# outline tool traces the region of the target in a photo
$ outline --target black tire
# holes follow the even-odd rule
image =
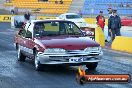
[[[18,56],[18,61],[20,61],[25,62],[26,56],[22,53],[20,49],[18,49],[18,54],[17,58]]]
[[[18,50],[18,47],[19,49],[17,42],[15,45],[15,49]]]
[[[86,83],[86,78],[85,77],[81,77],[79,81],[80,84],[82,85]]]
[[[42,65],[38,59],[40,57],[37,56],[37,52],[35,50],[34,56],[34,60],[35,70],[37,71],[41,71],[42,69]]]
[[[85,66],[90,70],[95,70],[98,64],[98,62],[94,62],[96,63],[89,63]]]

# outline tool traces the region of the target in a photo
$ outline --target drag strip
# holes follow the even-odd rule
[[[127,84],[91,84],[79,85],[76,81],[75,76],[76,78],[77,67],[73,67],[55,66],[49,66],[45,68],[48,68],[44,71],[40,72],[35,71],[34,66],[34,62],[30,60],[26,60],[26,62],[18,62],[17,59],[17,52],[14,47],[13,44],[13,38],[16,31],[17,30],[14,30],[10,29],[10,23],[0,23],[0,88],[132,88],[132,82],[131,82]],[[104,51],[104,55],[101,62],[100,61],[96,71],[91,71],[87,69],[86,72],[88,74],[128,74],[132,75],[132,55],[129,55],[120,53],[110,52],[109,50],[105,49]]]

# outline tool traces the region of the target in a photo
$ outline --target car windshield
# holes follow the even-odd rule
[[[35,23],[34,30],[34,36],[37,37],[52,36],[69,35],[67,36],[83,36],[83,34],[79,28],[75,25],[75,23],[67,21],[52,21],[54,22],[50,21],[52,22],[39,22]]]
[[[69,19],[77,19],[82,17],[78,15],[77,15],[66,15],[66,18]]]

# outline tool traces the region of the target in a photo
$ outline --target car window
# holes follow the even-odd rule
[[[25,37],[28,38],[32,38],[32,33],[29,29],[28,31],[27,29]]]
[[[68,21],[52,21],[54,22],[50,21],[52,22],[39,22],[35,24],[34,29],[34,36],[37,37],[50,36],[50,37],[54,36],[65,35],[78,35],[82,36],[82,32],[80,30],[75,24],[75,23]]]
[[[69,19],[77,19],[82,17],[78,15],[77,15],[66,15],[66,18]]]
[[[30,29],[29,31],[29,28],[31,24],[32,23],[27,23],[24,29],[25,30],[25,34],[23,34],[23,37],[28,38],[32,38],[32,33]]]
[[[19,35],[23,37],[32,38],[32,34],[31,30],[28,30],[28,29],[30,25],[30,23],[29,23],[27,24],[26,24],[24,28],[19,32]]]
[[[26,31],[25,29],[22,29],[19,34],[20,36],[25,37]]]
[[[44,25],[42,22],[37,22],[39,23],[35,23],[34,28],[34,37],[41,37],[43,35],[45,26]]]
[[[61,15],[60,14],[59,19],[65,19],[65,15]]]
[[[40,37],[50,35],[57,35],[59,30],[59,22],[43,22],[45,23],[41,22],[42,23],[38,22],[40,23],[36,23],[34,27],[34,33],[35,37]]]
[[[48,31],[57,31],[55,32],[59,31],[59,22],[50,22],[43,24],[45,25],[45,29],[43,30]]]
[[[81,35],[81,33],[79,29],[78,31],[78,27],[72,23],[64,23],[65,28],[66,30],[66,34],[69,35],[69,34],[72,35]]]
[[[26,23],[25,27],[23,28],[26,30],[29,28],[30,24],[31,23]]]
[[[64,15],[60,15],[59,18],[60,19],[64,18],[62,16]]]

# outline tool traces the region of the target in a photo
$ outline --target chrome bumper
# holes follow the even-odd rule
[[[99,62],[101,60],[103,53],[102,51],[99,55],[99,53],[89,54],[83,53],[85,54],[81,53],[83,54],[41,54],[43,53],[38,54],[37,58],[40,62],[42,64],[67,64],[71,65],[69,64],[74,65],[75,65],[79,64],[77,65],[89,63]],[[70,62],[69,59],[71,58],[83,58],[83,61],[77,62]]]

